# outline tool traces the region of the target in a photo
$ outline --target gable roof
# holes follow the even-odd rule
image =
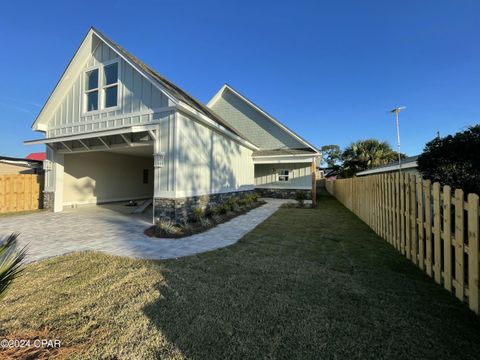
[[[242,137],[239,133],[217,114],[199,101],[184,91],[128,52],[123,48],[95,28],[91,27],[73,56],[46,102],[32,125],[33,130],[46,130],[40,125],[40,121],[50,109],[50,105],[57,92],[61,92],[63,85],[70,80],[67,75],[70,69],[82,62],[82,58],[89,54],[88,46],[94,41],[94,36],[105,43],[117,53],[122,58],[170,98],[174,103],[181,102],[185,103],[207,117],[236,135]]]
[[[296,140],[305,146],[302,150],[316,153],[320,154],[317,148],[290,129],[258,106],[250,100],[244,96],[227,84],[224,84],[220,90],[214,95],[207,105],[211,109],[217,101],[221,98],[225,91],[229,91],[242,101],[248,105],[276,126]],[[245,134],[242,135],[245,137]]]

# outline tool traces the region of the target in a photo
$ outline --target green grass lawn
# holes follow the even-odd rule
[[[412,359],[465,358],[478,359],[480,352],[480,320],[470,310],[411,264],[332,197],[320,196],[317,209],[282,209],[233,246],[197,256],[167,261],[140,261],[94,253],[77,253],[32,264],[14,283],[7,295],[0,303],[0,335],[19,338],[41,336],[62,340],[62,351],[53,351],[49,354],[68,358],[148,359],[152,358],[239,359],[275,358],[294,359],[359,358]]]

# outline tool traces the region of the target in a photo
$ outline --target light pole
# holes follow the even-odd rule
[[[406,108],[406,106],[402,106],[393,109],[388,112],[390,113],[394,113],[395,115],[396,126],[397,138],[397,148],[398,156],[399,172],[401,172],[401,164],[400,143],[400,139],[399,120],[399,115],[400,111]]]

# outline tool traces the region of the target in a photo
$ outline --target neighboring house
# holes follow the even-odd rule
[[[46,160],[46,153],[44,152],[34,152],[36,153],[31,153],[26,156],[26,159],[31,160],[37,160],[42,161]]]
[[[338,168],[334,167],[317,167],[317,175],[318,173],[317,179],[327,179],[336,178],[338,172]]]
[[[400,167],[398,161],[395,161],[388,164],[380,166],[357,173],[356,176],[360,176],[373,175],[377,174],[394,172],[399,171]],[[419,155],[408,157],[401,160],[401,168],[402,172],[412,174],[419,175],[417,168],[417,160]]]
[[[42,161],[19,158],[0,156],[0,176],[4,175],[25,174],[36,174],[41,173],[42,169]]]
[[[77,206],[83,204],[154,198],[154,217],[169,217],[180,221],[191,214],[195,207],[219,202],[233,195],[244,195],[258,188],[268,195],[284,196],[298,190],[311,192],[312,167],[320,154],[316,149],[228,86],[224,86],[206,106],[157,73],[97,30],[91,27],[32,126],[33,130],[43,132],[46,138],[25,142],[29,144],[47,144],[45,192],[45,206],[59,212],[66,206]]]

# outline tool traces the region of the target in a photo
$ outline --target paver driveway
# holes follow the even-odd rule
[[[104,206],[86,206],[78,209],[55,213],[47,212],[25,215],[0,217],[0,237],[15,232],[20,233],[19,246],[28,245],[27,261],[34,261],[71,252],[88,250],[99,251],[115,255],[152,259],[164,259],[181,257],[212,250],[230,245],[234,243],[274,213],[285,200],[267,199],[267,204],[252,210],[248,213],[237,217],[206,232],[181,239],[166,239],[150,238],[144,235],[143,231],[151,224],[146,216],[135,216],[123,214]]]

